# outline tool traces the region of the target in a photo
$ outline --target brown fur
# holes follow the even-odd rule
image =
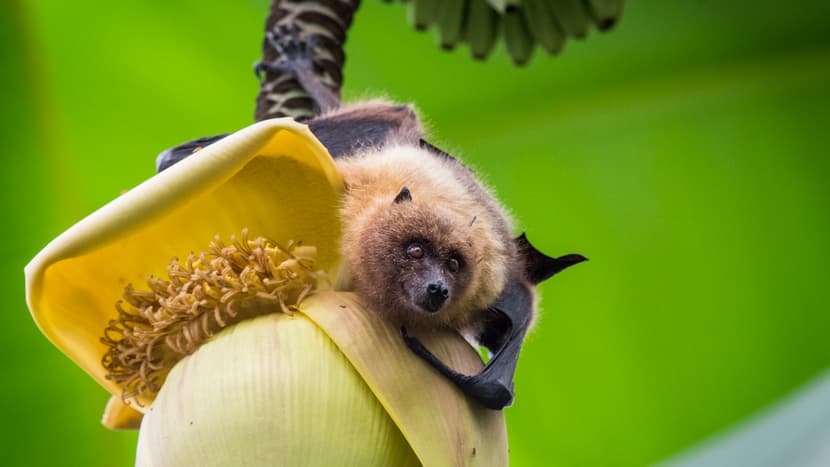
[[[455,160],[416,146],[420,138],[420,127],[412,109],[408,109],[412,120],[398,126],[404,131],[389,131],[383,146],[366,148],[361,152],[336,160],[346,183],[346,191],[341,210],[344,227],[342,250],[352,274],[354,287],[370,304],[396,323],[412,326],[467,328],[482,317],[477,314],[493,303],[513,273],[511,265],[520,264],[511,235],[512,229],[510,219],[493,197],[464,165]],[[403,256],[406,242],[412,239],[425,239],[438,255],[457,250],[463,257],[465,265],[453,279],[452,295],[437,313],[428,313],[414,307],[401,290],[407,279]],[[391,112],[374,113],[389,104],[371,102],[364,107],[343,109],[343,113],[381,118]],[[399,203],[393,201],[404,185],[411,191],[412,201]]]

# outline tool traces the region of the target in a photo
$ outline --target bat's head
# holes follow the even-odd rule
[[[391,318],[393,322],[415,327],[455,326],[473,311],[487,305],[494,300],[504,281],[504,277],[493,277],[493,271],[501,270],[491,264],[499,256],[485,238],[476,234],[483,226],[477,225],[473,215],[433,201],[427,195],[421,200],[405,186],[395,195],[379,201],[362,225],[357,228],[352,239],[346,247],[354,259],[350,261],[356,291],[377,311]]]

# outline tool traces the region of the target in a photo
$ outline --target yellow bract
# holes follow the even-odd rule
[[[120,394],[120,388],[105,378],[101,360],[107,348],[99,341],[108,322],[116,316],[115,301],[120,299],[127,284],[144,285],[149,274],[164,277],[166,267],[172,257],[184,257],[192,251],[203,251],[216,234],[228,238],[247,226],[252,237],[263,235],[278,241],[301,240],[318,248],[318,266],[335,276],[338,265],[339,224],[336,207],[342,187],[342,181],[328,153],[305,126],[287,119],[259,122],[206,148],[141,184],[76,224],[47,245],[26,267],[27,299],[32,315],[44,334],[61,350],[113,394]]]
[[[331,449],[352,457],[348,460],[375,459],[382,463],[416,460],[426,465],[506,465],[507,445],[503,412],[484,409],[404,347],[399,331],[347,292],[320,291],[301,303],[299,315],[266,315],[227,328],[175,366],[152,406],[134,408],[144,412],[139,457],[155,449],[170,449],[188,457],[187,444],[224,436],[220,431],[230,426],[241,429],[232,435],[253,445],[208,445],[237,456],[269,451],[264,444],[297,423],[293,439],[306,441],[282,446],[284,459],[324,459],[304,455]],[[148,275],[163,276],[170,259],[204,250],[216,234],[226,239],[247,227],[250,237],[263,236],[285,244],[292,239],[317,248],[316,267],[326,271],[333,285],[343,280],[339,256],[340,229],[337,206],[344,186],[330,155],[305,126],[284,118],[254,124],[202,150],[123,195],[64,232],[35,257],[26,268],[27,301],[35,321],[49,339],[113,395],[102,420],[109,428],[136,428],[143,415],[120,402],[121,388],[106,378],[101,359],[107,348],[100,340],[106,325],[117,315],[115,305],[128,284],[143,285]],[[358,433],[346,431],[311,437],[303,434],[307,424],[343,423],[341,409],[356,409],[385,442],[363,444],[365,449],[382,449],[376,453],[342,451]],[[483,365],[474,351],[457,333],[440,331],[418,337],[439,357],[462,373],[476,373]],[[190,425],[172,412],[186,408],[203,421],[195,438],[184,437],[172,445],[164,433],[187,433]],[[283,423],[248,423],[265,408],[273,409],[268,417],[284,417]],[[237,406],[237,398],[259,395],[254,406]],[[317,393],[302,396],[306,384],[320,384]],[[199,466],[197,458],[186,457],[184,463]],[[234,372],[246,370],[244,382]]]

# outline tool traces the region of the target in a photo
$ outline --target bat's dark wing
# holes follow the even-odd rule
[[[214,143],[226,137],[228,133],[214,136],[199,138],[171,148],[166,149],[159,154],[156,159],[156,168],[157,172],[163,171],[176,163],[209,145]]]
[[[524,262],[525,270],[525,278],[534,286],[548,279],[559,272],[571,266],[587,260],[584,256],[577,254],[570,254],[554,258],[546,255],[534,247],[529,241],[525,233],[522,233],[515,241],[516,246]]]
[[[396,105],[378,101],[355,106],[327,115],[320,116],[306,122],[313,133],[335,159],[348,156],[369,148],[378,148],[390,143],[399,144],[415,145],[427,150],[440,157],[455,160],[452,156],[432,145],[422,138],[417,116],[413,109],[406,105]],[[200,149],[221,139],[226,135],[200,138],[163,151],[157,158],[157,171],[163,170]]]
[[[521,347],[526,333],[530,325],[534,311],[533,294],[532,288],[537,284],[570,266],[586,260],[584,256],[572,254],[554,258],[545,255],[531,245],[524,234],[515,240],[518,248],[524,259],[524,275],[510,280],[495,303],[487,311],[491,316],[478,340],[493,353],[492,358],[478,374],[469,376],[461,374],[448,367],[436,357],[417,339],[408,335],[405,329],[401,329],[402,337],[411,350],[456,384],[466,395],[478,401],[487,408],[498,410],[510,405],[513,399],[513,380]]]
[[[335,159],[351,155],[369,148],[381,148],[388,144],[418,146],[444,158],[453,159],[450,155],[434,146],[423,139],[417,115],[410,106],[390,104],[382,101],[370,101],[370,102],[343,109],[331,115],[324,115],[311,120],[307,123],[312,132],[321,142]]]
[[[513,379],[522,343],[530,321],[533,297],[529,288],[519,281],[509,283],[491,310],[504,316],[507,324],[505,343],[501,348],[496,350],[488,363],[478,374],[470,376],[461,374],[450,368],[436,357],[416,338],[409,336],[405,328],[401,328],[401,334],[408,347],[442,374],[453,382],[468,396],[476,400],[489,409],[499,410],[511,404],[513,397]]]

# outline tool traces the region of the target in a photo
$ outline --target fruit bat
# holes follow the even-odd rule
[[[305,122],[333,157],[344,179],[346,190],[340,210],[344,228],[341,252],[350,270],[354,289],[370,307],[398,327],[404,343],[416,354],[460,388],[468,396],[490,409],[501,409],[513,402],[513,379],[523,340],[534,320],[536,285],[562,270],[587,259],[577,253],[551,258],[533,247],[524,234],[514,239],[510,219],[493,195],[462,162],[428,142],[413,107],[376,100],[341,106],[338,97],[319,81],[313,62],[314,38],[303,38],[297,29],[268,34],[268,39],[279,53],[277,59],[257,64],[256,71],[287,73],[299,83],[314,102],[317,115]],[[477,375],[463,375],[448,367],[407,331],[449,327],[490,350],[491,359]],[[158,172],[227,135],[200,138],[163,151],[156,160]]]

